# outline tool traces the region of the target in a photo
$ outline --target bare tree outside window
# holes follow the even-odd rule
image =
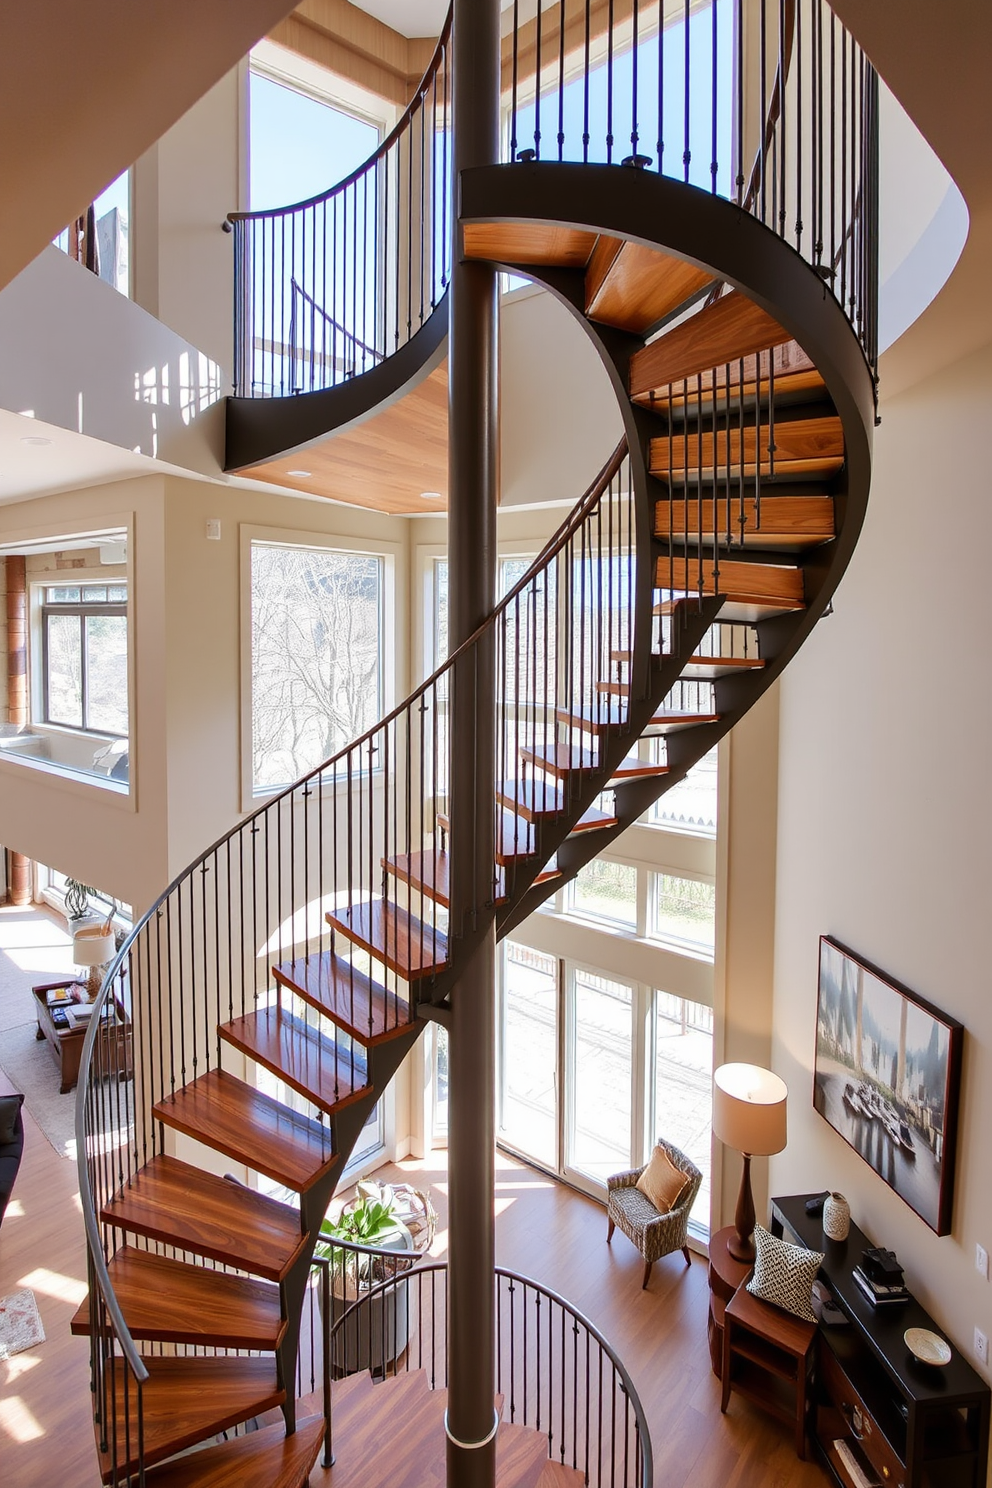
[[[380,648],[383,580],[383,560],[370,555],[257,543],[251,549],[253,783],[257,789],[291,784],[374,725],[382,713]]]

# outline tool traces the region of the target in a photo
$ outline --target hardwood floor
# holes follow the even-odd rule
[[[791,1430],[733,1394],[726,1417],[720,1414],[720,1387],[710,1368],[706,1337],[708,1297],[706,1261],[698,1255],[687,1268],[680,1252],[655,1264],[647,1292],[641,1290],[642,1260],[619,1232],[607,1246],[605,1209],[600,1205],[498,1152],[496,1177],[497,1263],[541,1281],[570,1300],[607,1336],[628,1368],[645,1407],[654,1444],[656,1488],[821,1488],[829,1480],[818,1464],[796,1458]],[[430,1188],[440,1218],[433,1252],[442,1257],[446,1248],[446,1173],[443,1153],[433,1153],[428,1161],[410,1160],[383,1168],[377,1176]],[[311,1477],[314,1488],[334,1488],[333,1473],[316,1469]]]
[[[86,1291],[86,1261],[75,1164],[55,1152],[28,1111],[24,1111],[25,1145],[22,1163],[0,1233],[0,1297],[27,1286],[34,1290],[46,1335],[45,1342],[0,1364],[0,1474],[5,1488],[38,1488],[45,1483],[63,1488],[97,1488],[99,1477],[91,1416],[87,1339],[70,1336],[70,1320]]]
[[[496,1202],[498,1262],[542,1281],[574,1302],[611,1340],[630,1371],[646,1408],[654,1442],[657,1488],[819,1488],[827,1479],[818,1465],[795,1458],[790,1430],[733,1395],[727,1416],[720,1415],[718,1385],[710,1370],[705,1329],[707,1302],[706,1263],[698,1256],[687,1269],[680,1254],[656,1263],[647,1292],[640,1291],[641,1257],[619,1233],[608,1247],[603,1207],[498,1153]],[[49,1482],[64,1488],[97,1488],[98,1476],[90,1416],[86,1339],[70,1337],[69,1322],[85,1286],[85,1262],[74,1165],[57,1156],[27,1114],[25,1155],[12,1203],[0,1233],[0,1296],[29,1284],[36,1292],[47,1336],[45,1344],[0,1365],[0,1458],[4,1488],[34,1488]],[[425,1161],[408,1160],[381,1173],[431,1188],[440,1218],[434,1250],[442,1256],[446,1247],[446,1175],[442,1152]],[[333,1488],[333,1477],[317,1467],[311,1483]]]

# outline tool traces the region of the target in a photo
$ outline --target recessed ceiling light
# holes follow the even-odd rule
[[[426,491],[421,493],[421,499],[428,500],[434,500],[441,499],[441,492],[431,491]]]
[[[308,478],[313,474],[308,470],[298,469],[288,470],[287,474],[291,477]]]
[[[32,435],[19,437],[21,442],[27,445],[37,447],[50,446],[53,442],[50,438],[42,436]]]

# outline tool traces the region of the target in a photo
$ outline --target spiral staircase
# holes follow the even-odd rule
[[[322,1416],[296,1417],[301,1320],[318,1226],[359,1132],[428,1019],[445,1023],[467,940],[448,931],[450,755],[474,742],[450,737],[451,699],[487,646],[497,654],[495,855],[484,880],[472,885],[478,921],[505,935],[684,776],[772,684],[825,610],[855,546],[867,500],[874,405],[877,149],[874,73],[822,0],[758,0],[751,28],[761,39],[749,63],[738,26],[731,170],[718,175],[717,37],[684,17],[686,145],[672,168],[644,155],[636,103],[667,77],[658,5],[618,5],[596,35],[588,6],[562,0],[504,38],[504,89],[510,101],[510,160],[451,179],[446,130],[451,79],[448,30],[406,115],[365,168],[321,198],[275,214],[235,214],[239,390],[229,409],[228,466],[244,470],[325,441],[417,387],[444,351],[450,202],[457,183],[459,253],[543,283],[584,326],[611,379],[626,431],[622,443],[533,564],[484,625],[378,725],[239,824],[180,875],[136,928],[100,994],[130,1001],[134,1067],[123,1081],[93,1019],[81,1074],[78,1133],[91,1288],[74,1326],[92,1338],[95,1432],[104,1482],[293,1488],[307,1480],[325,1434]],[[335,1385],[345,1421],[369,1419],[368,1389],[385,1417],[419,1400],[419,1384]],[[693,178],[688,77],[711,76],[712,156],[703,188]],[[500,1460],[501,1485],[579,1480],[562,1453],[560,1479],[511,1441]],[[596,67],[608,69],[610,112],[597,150],[589,103]],[[232,1161],[297,1199],[282,1203],[220,1175]],[[644,1441],[620,1481],[648,1488],[651,1457]],[[584,126],[573,154],[566,119],[585,89]],[[621,106],[630,112],[630,153],[615,147]],[[745,129],[744,88],[758,99],[760,125]],[[279,1407],[284,1421],[243,1430]]]

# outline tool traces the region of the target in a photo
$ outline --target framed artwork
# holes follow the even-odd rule
[[[813,1103],[816,1110],[938,1235],[950,1232],[963,1027],[830,937],[820,937]]]

